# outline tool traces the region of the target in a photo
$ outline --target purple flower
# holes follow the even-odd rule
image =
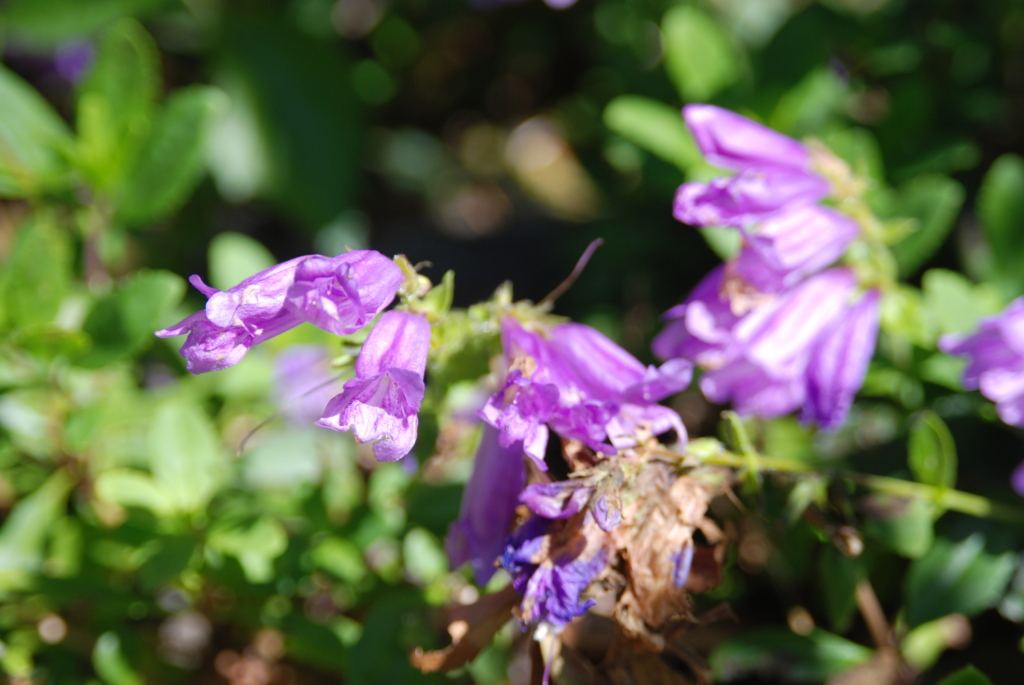
[[[275,360],[274,381],[277,396],[280,400],[281,412],[293,422],[304,424],[315,422],[321,415],[328,401],[338,393],[342,384],[337,378],[338,372],[330,367],[330,355],[327,349],[320,345],[293,345],[281,352]]]
[[[430,324],[421,316],[393,310],[384,314],[367,337],[355,365],[356,376],[345,384],[343,392],[330,401],[317,425],[339,431],[352,431],[358,442],[373,442],[374,455],[381,461],[395,461],[409,453],[415,444],[418,424],[417,414],[424,395],[424,375],[431,337]]]
[[[522,448],[517,445],[513,448],[502,447],[499,442],[497,429],[485,424],[474,462],[473,472],[463,492],[459,519],[451,525],[446,542],[446,549],[453,569],[470,561],[478,585],[485,585],[495,571],[495,562],[502,554],[525,481],[525,471]]]
[[[954,334],[942,336],[939,341],[939,349],[949,354],[966,356],[970,359],[963,378],[963,386],[968,390],[979,389],[985,397],[995,402],[999,416],[1007,424],[1024,427],[1024,298],[1018,298],[1012,302],[999,314],[981,319],[977,331],[972,334]]]
[[[689,577],[692,565],[694,554],[694,547],[692,542],[688,542],[678,551],[672,555],[673,563],[673,569],[672,578],[674,586],[678,589],[683,589]]]
[[[809,158],[805,147],[799,142],[729,110],[706,104],[691,104],[683,107],[683,116],[705,158],[710,164],[728,169],[741,170],[753,167],[785,167],[797,170],[808,170]]]
[[[667,311],[661,318],[669,323],[655,338],[652,344],[652,350],[657,357],[666,360],[681,358],[690,360],[703,368],[717,368],[725,363],[725,352],[733,337],[733,329],[741,317],[734,312],[725,290],[726,265],[721,265],[708,274],[696,287],[685,302]]]
[[[807,150],[801,143],[730,111],[709,105],[694,104],[684,107],[683,115],[708,163],[737,171],[737,176],[716,179],[709,183],[686,183],[678,189],[674,205],[674,216],[682,222],[693,225],[708,226],[713,225],[743,227],[764,219],[779,211],[816,203],[828,194],[831,186],[827,180],[812,171]]]
[[[855,394],[860,387],[874,349],[879,320],[878,291],[869,291],[854,303],[856,279],[852,271],[840,267],[818,273],[757,304],[743,317],[733,313],[725,289],[724,269],[711,273],[684,304],[669,311],[670,323],[655,339],[653,349],[660,358],[687,357],[707,369],[699,384],[706,398],[717,403],[731,402],[738,413],[771,418],[803,408],[802,420],[819,423],[825,429],[837,427],[845,418]]]
[[[744,246],[728,267],[729,276],[738,278],[758,292],[766,294],[776,293],[829,266],[841,257],[849,244],[859,233],[859,225],[847,216],[829,208],[813,205],[785,211],[767,219],[747,230],[744,235]]]
[[[70,41],[59,46],[54,55],[54,67],[58,74],[65,79],[73,83],[78,83],[93,64],[95,57],[95,52],[91,43],[84,41]]]
[[[525,504],[534,512],[545,518],[552,519],[567,519],[579,513],[590,501],[593,489],[578,481],[569,480],[550,483],[535,483],[528,486],[523,490],[519,498],[521,502]]]
[[[592,328],[578,324],[562,324],[540,332],[528,330],[511,316],[502,321],[502,340],[510,372],[504,388],[493,395],[480,414],[483,419],[501,431],[502,444],[506,446],[522,440],[526,452],[544,469],[543,458],[550,428],[563,437],[578,440],[600,452],[614,455],[619,448],[607,442],[610,424],[618,431],[652,420],[661,428],[672,422],[666,419],[667,408],[644,412],[658,401],[685,388],[691,380],[692,365],[684,360],[674,360],[658,368],[646,367],[609,339]],[[637,424],[621,414],[628,407]],[[664,429],[682,428],[681,421]],[[680,439],[685,440],[685,433],[680,431]]]
[[[565,536],[552,534],[552,520],[534,515],[509,538],[501,563],[512,576],[513,587],[523,595],[520,618],[527,623],[546,623],[557,627],[564,626],[595,604],[594,600],[581,601],[580,595],[606,566],[609,554],[601,533],[592,523],[592,518],[588,513],[580,529],[566,540],[557,539]]]
[[[741,228],[765,218],[783,209],[813,204],[827,195],[830,187],[826,180],[816,175],[786,168],[749,168],[732,177],[717,178],[708,183],[692,182],[678,187],[673,206],[673,216],[682,223],[698,226],[729,226]]]
[[[187,361],[189,371],[196,374],[226,368],[238,362],[251,347],[307,321],[338,335],[351,334],[363,327],[390,303],[402,281],[402,271],[390,260],[375,251],[357,250],[331,258],[316,255],[304,256],[284,262],[254,275],[227,291],[219,291],[208,286],[195,274],[189,281],[208,298],[205,310],[192,315],[175,325],[155,333],[160,337],[171,337],[188,333],[189,337],[180,352]]]
[[[829,331],[818,341],[812,354],[807,372],[807,398],[801,418],[806,422],[817,422],[823,429],[833,429],[840,425],[848,413],[855,394],[862,384],[874,349],[878,331],[880,314],[879,306],[880,294],[878,290],[870,290],[855,304],[847,309]]]

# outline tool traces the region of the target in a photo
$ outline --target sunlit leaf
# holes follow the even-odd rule
[[[24,583],[29,574],[37,572],[44,557],[44,545],[54,523],[64,514],[67,498],[75,483],[65,470],[58,470],[51,475],[40,488],[17,504],[6,518],[0,531],[0,592],[16,587]]]
[[[149,433],[149,452],[151,469],[159,487],[173,503],[177,511],[196,512],[203,509],[227,476],[228,463],[214,426],[202,411],[192,404],[173,398],[159,405]]]
[[[101,635],[97,641],[93,650],[92,661],[96,672],[106,685],[143,685],[143,681],[129,665],[122,652],[119,638],[114,632],[108,632]]]
[[[13,252],[9,260],[0,271],[0,319],[9,325],[26,326],[51,322],[58,311],[67,292],[72,274],[72,248],[69,236],[63,231],[45,218],[33,217],[19,228]]]
[[[954,224],[964,200],[965,192],[961,184],[944,175],[932,174],[919,176],[900,186],[898,202],[893,212],[893,216],[907,216],[918,220],[918,230],[892,248],[898,263],[901,275],[908,276],[919,270],[941,247]]]
[[[991,276],[1008,297],[1012,297],[1024,292],[1024,271],[1020,267],[1024,259],[1024,158],[1008,152],[995,160],[983,179],[977,202],[978,216],[990,248]]]
[[[769,120],[772,127],[778,130],[797,137],[818,131],[841,110],[846,96],[846,84],[834,71],[826,67],[819,67],[808,74],[795,86],[785,93],[778,103]]]
[[[225,232],[217,235],[210,243],[208,254],[209,269],[211,285],[216,288],[226,290],[237,285],[243,280],[277,263],[276,259],[261,243],[245,235],[233,232]]]
[[[280,522],[275,517],[263,516],[251,526],[216,530],[211,532],[208,543],[212,548],[237,558],[248,581],[255,584],[266,583],[273,579],[273,561],[287,550],[288,540],[287,534]]]
[[[701,161],[702,157],[678,109],[653,99],[635,95],[622,95],[609,102],[603,113],[605,125],[620,136],[683,170]]]
[[[714,19],[695,7],[679,5],[669,10],[662,19],[662,26],[665,67],[681,95],[686,101],[706,101],[723,88],[735,82],[740,74],[740,61],[735,47],[728,36]]]
[[[916,479],[920,482],[940,488],[948,488],[955,486],[957,474],[957,460],[956,445],[948,428],[939,416],[933,412],[926,410],[917,414],[911,426],[908,447],[908,463]]]

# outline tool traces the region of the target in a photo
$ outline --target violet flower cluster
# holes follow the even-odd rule
[[[939,341],[939,349],[949,354],[966,356],[969,361],[963,377],[964,388],[971,390],[978,389],[987,398],[996,403],[996,409],[1001,420],[1010,425],[1024,427],[1024,298],[1018,298],[1012,302],[999,314],[981,319],[977,331],[971,334],[953,334],[942,336]],[[1017,493],[1024,497],[1024,462],[1012,473],[1011,484]]]
[[[853,270],[831,267],[859,234],[858,224],[848,216],[818,203],[831,192],[829,181],[815,171],[811,152],[803,144],[729,111],[708,105],[687,105],[683,114],[708,163],[736,171],[736,175],[680,186],[673,211],[677,219],[691,225],[729,227],[742,233],[740,252],[706,277],[684,303],[666,312],[667,327],[654,340],[653,350],[660,359],[688,359],[705,369],[699,384],[707,399],[717,403],[731,402],[739,414],[772,418],[800,410],[802,419],[830,429],[843,423],[873,354],[879,323],[879,290],[860,288]]]
[[[492,576],[496,557],[512,575],[514,585],[524,596],[520,613],[523,621],[561,627],[591,606],[579,596],[606,564],[602,533],[616,527],[622,515],[605,494],[579,480],[524,485],[526,478],[524,456],[528,456],[540,472],[548,468],[543,456],[552,433],[590,448],[597,455],[612,456],[641,444],[647,437],[673,432],[680,443],[686,441],[686,431],[677,413],[657,402],[688,387],[693,367],[687,360],[672,360],[659,368],[647,367],[594,328],[572,323],[550,326],[528,325],[511,316],[502,319],[502,340],[507,371],[505,382],[478,413],[486,424],[471,479],[466,487],[459,519],[450,529],[447,548],[453,567],[470,561],[480,584]],[[561,547],[551,542],[553,534],[572,518],[583,532]],[[530,519],[508,538],[509,528],[520,502],[534,512]]]
[[[189,281],[208,298],[205,308],[155,335],[161,338],[189,334],[180,351],[193,374],[225,369],[241,361],[250,348],[306,322],[339,336],[352,334],[366,326],[393,301],[404,278],[400,268],[375,250],[355,250],[332,258],[319,255],[298,257],[251,276],[229,290],[220,291],[206,285],[196,274]],[[385,313],[367,337],[356,363],[356,376],[345,384],[342,392],[329,401],[317,425],[340,431],[352,431],[359,442],[372,442],[375,456],[382,461],[396,461],[410,452],[416,440],[418,411],[424,394],[424,375],[431,334],[429,322],[417,315],[395,310]],[[309,361],[321,367],[323,359]]]

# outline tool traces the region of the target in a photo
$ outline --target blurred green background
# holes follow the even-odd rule
[[[901,272],[914,286],[881,349],[850,425],[836,436],[814,437],[787,419],[763,427],[765,448],[783,457],[815,453],[862,470],[906,477],[907,433],[927,407],[949,422],[963,467],[956,486],[1013,503],[1008,474],[1024,456],[1024,442],[974,394],[958,394],[957,368],[933,349],[936,334],[962,330],[1024,291],[1024,2],[1014,0],[580,0],[569,9],[494,0],[9,0],[0,3],[0,328],[0,664],[12,683],[232,683],[238,685],[329,683],[505,682],[516,654],[511,624],[471,666],[450,676],[422,676],[407,663],[408,649],[444,645],[435,608],[477,596],[465,573],[450,571],[441,546],[469,468],[473,436],[452,431],[435,444],[439,423],[458,410],[458,387],[427,409],[415,454],[423,474],[400,464],[379,465],[346,437],[310,427],[308,417],[277,416],[287,385],[276,370],[290,346],[337,351],[329,336],[304,326],[255,350],[237,368],[189,378],[173,344],[151,335],[203,304],[182,278],[195,272],[222,289],[279,260],[364,247],[406,256],[434,280],[454,269],[457,307],[477,302],[511,279],[517,297],[539,300],[563,279],[591,239],[605,240],[577,284],[557,303],[556,312],[598,327],[646,362],[659,314],[680,300],[731,248],[671,218],[671,199],[680,182],[708,174],[678,114],[683,103],[712,100],[797,137],[817,135],[878,185],[872,202],[882,216],[909,216],[918,230],[896,250]],[[847,492],[826,493],[888,547],[851,571],[808,528],[777,526],[759,518],[743,531],[771,551],[732,561],[725,583],[702,606],[728,600],[747,628],[767,626],[786,632],[795,605],[853,642],[869,642],[848,601],[858,574],[870,574],[886,610],[910,627],[932,625],[915,654],[929,684],[970,660],[1001,684],[1019,681],[1024,598],[1018,532],[968,518],[944,517],[933,547],[932,513],[855,506]],[[718,658],[718,677],[737,682],[819,682],[868,657],[847,642],[788,645],[816,665],[800,671],[771,661],[756,640]],[[694,437],[715,431],[716,412],[691,389],[675,401]],[[974,641],[962,641],[963,623],[928,624],[949,615],[973,617]],[[778,517],[786,504],[765,493],[759,510]]]

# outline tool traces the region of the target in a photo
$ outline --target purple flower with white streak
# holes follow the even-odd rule
[[[678,317],[654,340],[654,353],[663,358],[690,357],[709,370],[701,377],[700,388],[709,400],[719,403],[731,402],[738,413],[772,418],[803,408],[802,419],[817,422],[824,428],[834,428],[844,420],[857,390],[861,385],[875,345],[879,318],[878,291],[872,290],[856,298],[854,273],[841,267],[819,273],[763,303],[742,317],[733,316],[715,293],[714,284],[723,282],[720,274],[712,273],[698,289],[700,297],[673,311]],[[704,314],[713,308],[717,317]]]
[[[734,177],[716,179],[709,183],[687,183],[680,187],[674,203],[674,215],[680,221],[693,225],[708,226],[713,225],[743,227],[765,218],[778,211],[816,203],[830,192],[830,183],[811,169],[810,156],[801,143],[728,110],[705,104],[691,104],[683,108],[683,115],[708,163],[737,171]]]
[[[188,370],[195,374],[227,368],[239,362],[251,347],[305,322],[311,323],[338,335],[351,334],[365,326],[392,301],[403,279],[401,271],[392,261],[375,251],[357,250],[331,258],[316,255],[304,256],[287,261],[251,276],[229,290],[219,291],[207,285],[195,274],[189,281],[208,298],[206,307],[175,325],[157,332],[157,337],[189,336],[179,352],[187,361]]]
[[[351,430],[360,443],[373,443],[374,456],[381,461],[396,461],[410,452],[416,441],[418,425],[418,413],[425,389],[423,378],[430,344],[431,331],[429,323],[422,316],[393,310],[384,314],[369,334],[356,361],[355,376],[345,384],[343,392],[330,401],[317,425],[341,432]]]
[[[485,424],[474,462],[473,472],[463,492],[459,518],[450,526],[445,546],[452,567],[456,568],[467,562],[471,564],[477,584],[482,586],[488,582],[496,570],[495,561],[502,556],[526,476],[522,447],[517,444],[512,447],[502,447],[499,442],[497,429]]]
[[[1018,298],[1009,304],[1001,313],[980,319],[976,333],[968,334],[960,333],[941,336],[938,347],[947,354],[967,356],[968,362],[962,381],[965,388],[970,390],[979,389],[982,395],[996,403],[996,409],[1001,420],[1010,425],[1024,427],[1024,298]],[[1013,473],[1011,484],[1017,493],[1024,497],[1024,462]]]
[[[558,628],[564,626],[595,604],[594,600],[581,601],[580,595],[605,568],[609,556],[603,535],[594,525],[589,512],[578,529],[573,529],[568,536],[556,526],[556,522],[540,516],[533,516],[508,538],[501,565],[512,575],[512,586],[524,596],[520,609],[522,619],[526,624],[545,623]]]
[[[685,441],[685,431],[674,412],[655,403],[685,388],[691,379],[692,365],[684,360],[673,360],[658,368],[646,367],[609,339],[590,327],[571,323],[558,325],[542,331],[528,330],[511,316],[502,320],[502,341],[510,371],[503,389],[493,395],[480,414],[483,419],[500,430],[503,446],[522,441],[524,450],[544,470],[543,456],[551,428],[562,437],[579,440],[600,453],[616,454],[620,446],[635,444],[635,429],[646,426],[657,433],[675,429],[681,441]]]

